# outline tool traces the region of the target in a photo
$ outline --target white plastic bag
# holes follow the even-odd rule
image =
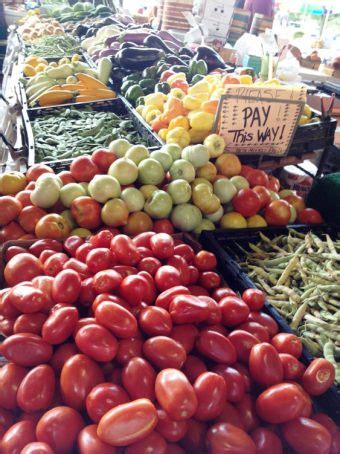
[[[296,82],[300,80],[299,71],[300,73],[300,63],[293,55],[289,50],[284,59],[278,62],[277,71],[276,75],[280,80],[290,82]]]

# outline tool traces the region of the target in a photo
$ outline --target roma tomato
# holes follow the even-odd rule
[[[80,414],[72,408],[65,406],[57,406],[44,414],[39,421],[36,428],[36,436],[37,440],[48,444],[56,454],[60,454],[71,451],[75,444],[79,433],[84,426],[84,421]]]
[[[111,241],[114,236],[114,235],[110,230],[106,229],[100,231],[96,234],[90,237],[89,241],[91,245],[95,248],[110,248]]]
[[[89,270],[93,275],[101,271],[106,270],[110,268],[114,265],[113,260],[113,256],[110,250],[106,248],[97,248],[90,250],[86,257],[86,264]]]
[[[56,252],[62,252],[63,248],[63,246],[61,242],[57,240],[53,239],[44,239],[36,241],[29,247],[29,252],[37,257],[39,257],[42,252],[47,249],[52,250]]]
[[[37,238],[58,239],[62,239],[67,237],[70,233],[70,228],[67,222],[62,216],[58,214],[52,213],[53,214],[48,214],[44,216],[39,219],[35,226],[35,234]]]
[[[155,234],[155,232],[150,231],[148,232],[144,232],[137,235],[132,239],[133,244],[137,247],[144,247],[149,249],[150,251],[151,249],[150,240]]]
[[[213,372],[203,372],[195,381],[193,387],[198,401],[198,405],[194,417],[199,420],[204,421],[210,420],[216,418],[223,410],[227,394],[227,387],[224,378]]]
[[[76,344],[80,351],[96,361],[103,362],[112,361],[116,355],[118,350],[118,343],[116,339],[109,330],[95,323],[81,327],[78,331],[75,337]]]
[[[51,250],[46,250],[42,251],[39,257],[39,260],[44,264],[46,260],[50,257],[55,254],[55,251]]]
[[[202,272],[199,278],[199,285],[200,285],[206,289],[211,290],[220,286],[221,282],[221,279],[218,273],[211,271],[205,271],[207,272]]]
[[[19,246],[11,246],[6,250],[5,261],[6,263],[13,257],[18,254],[22,253],[26,253],[27,251],[26,249]],[[54,253],[54,251],[50,251],[53,253]],[[41,260],[40,256],[39,259],[40,260]]]
[[[0,243],[3,243],[7,241],[15,240],[20,239],[24,234],[25,236],[25,232],[15,221],[11,221],[10,223],[3,227],[0,231]]]
[[[227,423],[217,423],[210,427],[207,433],[207,443],[211,453],[216,454],[236,453],[241,454],[256,454],[256,447],[252,439],[242,429]]]
[[[212,370],[213,372],[221,376],[225,380],[226,386],[226,400],[233,402],[237,402],[241,401],[245,394],[246,389],[246,385],[245,380],[242,374],[235,369],[231,367],[226,366],[222,364],[215,366]]]
[[[160,307],[152,306],[151,307],[147,307],[141,311],[139,319],[139,323],[140,327],[144,332],[150,336],[154,336],[161,335],[167,336],[171,333],[172,329],[172,321],[169,312]]]
[[[7,363],[0,368],[0,407],[8,410],[12,410],[17,408],[17,393],[18,389],[28,370],[16,364],[12,363]]]
[[[292,380],[299,381],[301,378],[306,368],[305,367],[301,362],[299,362],[297,358],[289,354],[284,353],[280,353],[279,355],[283,368],[284,380]]]
[[[22,333],[18,334],[15,334],[5,339],[2,344],[1,349],[2,355],[10,361],[20,366],[29,367],[37,366],[37,365],[48,362],[52,356],[53,351],[51,345],[43,340],[40,336],[28,333]]]
[[[182,282],[180,272],[174,266],[164,265],[159,268],[156,272],[154,277],[156,285],[159,291],[163,292],[174,287],[181,285]]]
[[[194,348],[195,342],[199,332],[195,325],[191,324],[180,325],[174,326],[170,337],[183,346],[187,354]]]
[[[116,384],[110,383],[101,383],[93,388],[87,396],[86,401],[86,410],[90,418],[97,424],[103,416],[110,410],[115,407],[129,402],[130,399],[126,391],[120,386]]]
[[[236,326],[244,322],[248,317],[250,311],[248,305],[244,301],[237,297],[228,296],[219,301],[219,305],[221,309],[222,313],[222,323],[228,327]]]
[[[193,416],[197,410],[198,402],[194,389],[186,377],[180,370],[169,368],[161,371],[157,376],[155,386],[156,397],[161,407],[165,410],[169,417],[177,421],[187,420]]]
[[[63,303],[72,304],[76,302],[81,290],[81,280],[78,273],[75,271],[70,269],[66,269],[58,273],[53,282],[52,289],[52,296],[53,300],[57,303]]]
[[[38,207],[34,206],[25,206],[21,211],[18,218],[19,225],[27,232],[30,233],[34,233],[37,222],[44,216],[47,214],[44,210]]]
[[[307,454],[311,452],[317,452],[321,454],[327,454],[330,450],[332,440],[331,435],[325,427],[317,422],[311,419],[300,417],[285,423],[282,428],[282,432],[285,439],[291,448],[298,454]]]
[[[263,427],[260,427],[256,429],[250,434],[256,446],[256,454],[282,454],[283,450],[282,444],[280,439],[273,431]]]
[[[289,354],[297,358],[301,357],[302,349],[302,343],[300,339],[296,335],[288,333],[280,333],[271,338],[271,343],[276,349],[280,353],[284,353]]]
[[[44,364],[36,367],[29,371],[20,384],[17,395],[18,406],[24,411],[28,413],[46,409],[50,406],[53,400],[55,389],[55,375],[51,366]]]
[[[200,274],[198,269],[194,266],[189,265],[188,267],[189,273],[189,284],[192,285],[197,283],[199,278],[199,274]]]
[[[174,240],[169,234],[165,233],[157,233],[150,238],[150,246],[153,253],[155,257],[161,260],[168,259],[174,255]]]
[[[251,312],[252,311],[260,311],[262,308],[264,304],[265,300],[265,294],[261,290],[257,289],[250,288],[250,289],[245,290],[242,295],[242,299],[248,306]]]
[[[81,227],[92,230],[96,229],[100,226],[101,222],[101,205],[95,200],[90,197],[86,196],[82,196],[73,200],[71,204],[71,213],[77,224]]]
[[[290,206],[287,201],[283,200],[275,200],[266,207],[265,212],[265,219],[269,225],[274,225],[279,226],[288,224],[291,215]]]
[[[181,344],[170,338],[165,336],[157,336],[150,338],[144,343],[143,348],[144,355],[157,367],[161,369],[167,368],[167,367],[180,369],[183,365],[186,359],[186,353],[184,349]]]
[[[183,285],[179,285],[174,287],[173,287],[166,290],[159,294],[155,302],[155,305],[163,308],[167,310],[169,309],[169,306],[174,296],[179,295],[190,295],[190,292],[187,287],[181,286]]]
[[[250,432],[259,426],[260,422],[256,412],[255,401],[254,397],[247,392],[239,402],[235,403],[235,407],[239,415],[243,425],[246,432]]]
[[[78,350],[74,343],[69,342],[71,343],[66,343],[59,346],[54,353],[50,363],[57,375],[58,374],[59,375],[66,361],[70,358],[78,353]]]
[[[44,313],[48,313],[50,309],[54,306],[55,303],[52,299],[52,292],[53,278],[48,276],[38,276],[34,278],[33,278],[32,282],[33,286],[34,287],[42,291],[47,300],[47,304],[45,306],[43,310]]]
[[[214,254],[210,252],[205,250],[202,250],[196,254],[194,258],[194,264],[198,269],[200,271],[210,271],[214,270],[217,266],[217,262],[216,258]]]
[[[75,258],[80,261],[85,263],[86,262],[86,258],[89,252],[95,248],[89,243],[83,243],[85,244],[80,244],[77,248],[75,254]]]
[[[239,331],[240,330],[246,331],[248,332],[254,336],[261,342],[269,342],[270,339],[269,336],[268,330],[263,326],[258,323],[254,322],[245,322],[238,326]]]
[[[27,253],[22,253],[14,256],[6,265],[4,271],[4,276],[7,283],[10,287],[12,287],[21,282],[27,281],[31,281],[35,277],[43,274],[42,264],[38,259],[31,254]]]
[[[238,412],[233,404],[232,404],[227,401],[226,403],[225,401],[224,407],[220,415],[216,418],[215,422],[218,423],[228,423],[240,428],[240,429],[245,430],[244,424],[243,423]]]
[[[171,419],[166,412],[162,409],[158,409],[157,412],[158,418],[158,422],[156,427],[156,431],[162,435],[168,442],[176,442],[182,439],[186,433],[188,429],[188,420],[176,421]]]
[[[256,410],[261,419],[272,424],[280,424],[302,416],[305,404],[305,398],[297,385],[288,383],[279,383],[281,384],[274,385],[268,388],[259,395],[256,401]]]
[[[187,263],[183,257],[176,255],[171,256],[167,261],[167,265],[169,265],[175,267],[180,272],[182,284],[187,286],[190,282],[190,272],[189,267]]]
[[[254,311],[249,314],[247,321],[253,321],[263,326],[268,330],[270,337],[274,336],[278,333],[279,329],[278,325],[274,319],[270,316],[269,315],[262,312],[255,312]]]
[[[185,452],[194,452],[201,453],[206,450],[206,439],[207,425],[204,423],[196,420],[192,418],[187,421],[188,428],[186,433],[180,442],[183,447],[185,448]]]
[[[122,383],[132,399],[146,398],[152,401],[155,397],[154,387],[156,378],[156,373],[152,367],[147,361],[142,358],[135,357],[130,360],[124,367],[122,371]]]
[[[86,279],[90,277],[90,273],[88,268],[87,265],[78,260],[74,258],[70,258],[63,266],[63,270],[72,270],[76,272],[79,276],[81,280],[82,280]]]
[[[81,288],[78,300],[81,305],[86,306],[91,306],[98,293],[94,287],[93,282],[93,278],[87,278],[81,281]]]
[[[134,337],[137,333],[138,328],[137,321],[135,317],[130,311],[116,303],[112,302],[108,302],[104,301],[98,305],[95,311],[95,317],[97,322],[101,325],[107,328],[114,333],[117,337],[122,338],[130,338]]]
[[[200,353],[206,357],[218,363],[232,364],[236,362],[237,356],[236,350],[233,345],[228,338],[217,332],[207,329],[208,330],[201,331],[196,342],[196,346]]]
[[[197,378],[202,374],[206,372],[207,372],[207,368],[204,362],[199,358],[197,356],[189,355],[186,360],[182,368],[182,372],[186,375],[190,383],[194,383]]]
[[[141,258],[139,253],[137,247],[132,240],[132,239],[125,235],[116,235],[111,242],[110,248],[115,254],[119,263],[123,265],[133,266],[138,264]]]
[[[199,296],[198,298],[202,301],[206,303],[208,306],[209,314],[206,320],[205,319],[206,324],[211,325],[215,325],[220,323],[222,319],[222,312],[220,307],[216,301],[212,298],[207,296]]]
[[[118,288],[123,280],[121,275],[116,271],[112,269],[106,269],[95,274],[93,281],[93,286],[95,290],[99,293],[110,292]]]
[[[56,276],[59,272],[63,270],[63,267],[66,262],[68,262],[69,258],[65,253],[54,253],[53,255],[46,259],[43,266],[44,272],[47,276],[52,276],[52,277]]]
[[[42,339],[50,344],[55,345],[63,343],[73,332],[75,327],[78,320],[78,310],[74,307],[62,307],[51,314],[45,322],[42,327]]]
[[[157,413],[156,409],[150,400],[146,399],[138,399],[129,403],[123,404],[112,409],[103,416],[99,423],[97,431],[99,439],[113,446],[127,446],[140,441],[147,437],[153,431],[157,424]]]
[[[78,445],[79,454],[115,454],[116,452],[114,447],[103,442],[98,438],[97,433],[97,424],[92,424],[94,425],[89,425],[83,428],[79,433],[78,438],[78,442],[77,447]]]
[[[81,182],[90,182],[94,176],[100,173],[99,169],[95,163],[89,155],[83,155],[78,157],[73,160],[70,166],[70,171],[72,176],[76,181]]]
[[[154,431],[149,435],[142,440],[138,442],[132,444],[126,448],[125,453],[128,454],[142,454],[146,453],[155,454],[168,454],[167,444],[165,440],[159,433]]]
[[[36,288],[30,286],[24,285],[20,285],[15,287],[10,291],[9,296],[10,303],[18,310],[23,313],[28,314],[35,313],[43,310],[47,303],[47,299],[43,292]]]
[[[252,378],[260,385],[266,387],[282,382],[283,378],[283,367],[278,353],[274,347],[268,343],[260,343],[253,346],[250,353],[249,362],[249,367]]]
[[[298,219],[301,223],[306,224],[320,224],[324,222],[322,217],[320,213],[316,209],[310,208],[304,208],[298,215]]]
[[[229,288],[227,287],[222,287],[215,289],[211,295],[214,300],[218,302],[224,298],[224,297],[231,296],[237,296],[235,292]]]
[[[209,314],[209,307],[207,303],[197,297],[190,295],[178,295],[173,297],[169,307],[169,312],[171,316],[172,321],[176,324],[198,323],[204,321],[208,318]]]
[[[335,379],[335,371],[334,367],[330,362],[325,359],[321,358],[317,358],[312,361],[307,368],[304,373],[302,377],[302,384],[304,388],[310,395],[317,396],[322,394],[330,388],[333,383]]]
[[[61,372],[60,381],[61,392],[64,402],[75,409],[80,409],[84,408],[87,395],[93,387],[105,381],[103,374],[98,364],[83,354],[77,354],[66,361]]]
[[[3,436],[1,442],[1,452],[4,454],[14,454],[20,453],[23,448],[28,444],[32,442],[36,441],[35,424],[31,421],[20,421],[15,424],[8,429]]]
[[[143,357],[142,351],[143,345],[143,341],[138,338],[129,338],[127,339],[121,339],[119,342],[119,347],[118,352],[116,358],[117,362],[124,365],[124,364],[128,363],[131,358],[136,357]]]
[[[47,444],[46,443],[38,442],[30,442],[32,443],[27,444],[21,452],[20,454],[53,454],[52,448]]]
[[[148,293],[149,288],[148,283],[144,277],[139,275],[132,275],[124,278],[119,288],[119,293],[127,302],[133,306],[137,306],[142,303],[145,299]]]
[[[189,265],[194,263],[195,253],[191,246],[187,245],[189,244],[182,243],[175,246],[174,251],[174,255],[178,255],[185,259],[185,260]]]
[[[162,265],[160,261],[157,258],[153,257],[146,257],[142,258],[138,265],[138,270],[141,271],[145,271],[154,276],[156,272]]]

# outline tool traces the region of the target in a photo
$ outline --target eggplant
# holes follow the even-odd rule
[[[169,55],[165,57],[165,62],[170,64],[171,65],[179,65],[184,66],[188,64],[185,61],[178,57],[174,55]]]
[[[166,54],[174,54],[175,52],[167,46],[163,39],[156,35],[151,34],[145,38],[143,42],[144,45],[149,47],[156,48],[163,50]]]
[[[194,58],[194,60],[203,60],[207,63],[208,69],[209,72],[215,69],[220,68],[224,69],[226,65],[222,58],[216,51],[211,48],[207,46],[199,46],[196,51]]]
[[[89,27],[84,37],[84,39],[95,36],[95,35],[97,31],[94,27]]]
[[[121,34],[114,34],[116,35],[112,35],[107,38],[106,39],[104,45],[105,43],[105,46],[109,47],[114,43],[119,41],[120,35]]]
[[[181,55],[181,59],[185,64],[189,64],[189,63],[192,58],[193,57],[191,57],[187,55]]]
[[[107,49],[102,49],[99,54],[99,58],[107,57],[111,57],[116,55],[119,50],[120,49],[116,49],[110,48],[109,49],[105,48]]]
[[[120,49],[123,49],[131,47],[139,47],[141,46],[137,46],[135,43],[131,42],[125,42],[120,44]]]
[[[121,49],[116,55],[116,61],[120,66],[122,68],[130,70],[143,70],[148,67],[153,65],[157,61],[164,56],[164,52],[160,49],[154,48],[128,47],[130,48]]]
[[[79,37],[85,36],[89,29],[89,27],[81,24],[77,26],[75,30],[75,34]]]
[[[144,40],[149,36],[149,33],[147,32],[135,32],[127,30],[126,31],[122,37],[122,40],[125,42],[132,42],[138,45],[141,44],[143,44]]]
[[[170,33],[168,31],[162,30],[158,32],[158,36],[164,40],[172,41],[174,43],[180,46],[182,46],[183,43],[180,41]]]
[[[194,53],[192,50],[186,47],[181,47],[179,50],[179,54],[181,57],[185,55],[185,56],[189,56],[189,57],[193,58],[195,54]]]

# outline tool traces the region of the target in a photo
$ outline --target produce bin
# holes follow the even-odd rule
[[[219,265],[219,269],[225,279],[229,282],[232,289],[240,293],[249,288],[257,288],[246,272],[245,273],[237,262],[245,256],[245,250],[249,250],[249,243],[253,243],[259,240],[259,232],[261,232],[270,238],[280,235],[288,233],[289,227],[268,227],[259,229],[218,230],[214,231],[203,231],[200,237],[200,240],[204,248],[211,251],[216,255]],[[322,408],[335,420],[337,424],[340,424],[340,386],[333,385],[327,392],[320,396],[314,398],[317,404]],[[339,226],[331,226],[327,225],[317,226],[295,225],[290,227],[301,233],[306,233],[311,230],[317,234],[323,234],[328,233],[331,237],[335,238],[340,236],[340,230]],[[273,317],[279,325],[281,332],[285,332],[294,333],[287,322],[272,305],[266,302],[263,310]],[[309,364],[314,358],[308,349],[304,347],[301,359],[305,364]]]
[[[119,97],[115,99],[98,101],[87,103],[67,104],[54,107],[49,107],[33,109],[23,109],[23,122],[25,133],[25,146],[27,150],[28,164],[30,166],[37,162],[35,148],[35,142],[32,127],[32,122],[39,117],[51,113],[54,109],[73,107],[81,109],[84,107],[90,107],[97,111],[101,111],[112,112],[118,115],[123,115],[128,117],[133,123],[138,133],[141,137],[147,138],[149,149],[160,148],[160,143],[158,139],[145,122],[138,118],[135,113],[123,99]],[[65,160],[46,161],[56,172],[67,169],[68,169],[72,159],[63,159]]]

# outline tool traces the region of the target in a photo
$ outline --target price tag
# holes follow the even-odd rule
[[[226,144],[226,151],[240,155],[255,154],[274,156],[283,156],[287,154],[294,136],[301,115],[306,101],[306,87],[261,86],[241,85],[228,85],[226,91],[221,98],[219,104],[214,127],[215,132],[223,136]]]

